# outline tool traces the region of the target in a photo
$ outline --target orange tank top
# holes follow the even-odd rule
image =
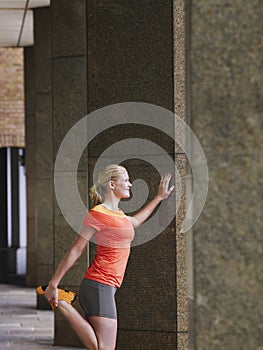
[[[132,225],[126,215],[121,211],[115,211],[107,209],[101,204],[91,209],[87,214],[83,221],[83,226],[89,226],[95,228],[96,230],[94,237],[97,247],[95,258],[88,268],[84,276],[86,278],[117,287],[121,286],[126,268],[130,252],[130,244],[134,237],[134,230]]]

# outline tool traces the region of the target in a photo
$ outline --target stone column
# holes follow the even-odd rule
[[[62,259],[76,237],[76,233],[69,226],[58,208],[54,192],[54,165],[57,152],[64,137],[74,123],[86,114],[86,60],[85,41],[75,40],[85,34],[85,1],[68,1],[65,7],[65,1],[53,1],[51,8],[38,8],[34,10],[34,48],[25,48],[25,72],[27,151],[28,234],[28,265],[27,284],[34,287],[48,282]],[[68,345],[81,345],[77,337],[64,318],[56,314],[55,323],[55,344]],[[78,263],[67,275],[61,283],[62,287],[77,290],[87,264],[87,258],[84,254]],[[43,309],[49,309],[50,307],[43,297],[37,297],[37,307]],[[81,183],[85,185],[86,181],[86,172],[85,165],[82,166]],[[69,328],[65,335],[65,327]],[[82,21],[81,28],[78,24]]]
[[[8,225],[7,216],[8,218],[7,211],[7,148],[1,148],[0,151],[0,201],[1,205],[0,220],[1,224],[0,229],[0,261],[1,265],[0,282],[3,283],[7,283],[8,281],[9,264],[8,261]]]
[[[142,1],[118,2],[109,0],[98,2],[88,1],[87,16],[88,43],[87,50],[88,74],[88,111],[91,112],[104,106],[126,101],[144,102],[158,105],[172,111],[174,110],[173,19],[173,1]],[[116,297],[119,316],[119,323],[117,349],[177,349],[177,274],[175,220],[165,231],[156,238],[145,244],[132,248],[131,255],[122,287],[117,292]],[[137,137],[151,141],[166,149],[173,159],[175,158],[174,147],[173,143],[163,135],[150,128],[129,125],[125,127],[118,126],[104,132],[91,143],[89,150],[89,170],[91,174],[95,162],[103,151],[116,142],[121,139]],[[128,169],[132,179],[143,178],[150,186],[150,191],[152,196],[158,185],[158,177],[152,166],[143,161],[135,160],[130,160],[123,163]]]
[[[53,103],[52,107],[53,145],[53,165],[62,141],[71,128],[82,118],[87,114],[87,71],[86,48],[86,0],[80,0],[73,1],[69,0],[54,0],[51,7],[52,35],[52,97]],[[53,223],[53,230],[54,238],[53,242],[54,256],[54,268],[56,269],[75,239],[77,234],[69,225],[63,216],[57,204],[56,198],[54,198]],[[58,313],[55,314],[55,345],[72,346],[81,345],[79,340],[65,319]],[[87,266],[87,254],[84,252],[78,262],[67,274],[61,283],[62,286],[77,292]],[[78,169],[79,188],[81,193],[86,197],[86,180],[87,162],[81,162]]]
[[[189,31],[190,45],[190,78],[189,82],[191,125],[202,145],[208,162],[209,172],[209,192],[204,210],[193,230],[194,244],[194,282],[195,296],[194,319],[194,349],[259,349],[263,344],[262,329],[263,290],[262,277],[262,259],[263,255],[262,234],[263,227],[262,214],[263,203],[262,186],[263,153],[262,113],[260,113],[260,90],[262,90],[262,75],[259,70],[262,35],[262,19],[260,14],[258,1],[206,1],[192,0]]]
[[[184,10],[182,1],[150,2],[137,1],[116,3],[115,1],[53,0],[50,9],[35,9],[35,23],[36,101],[36,218],[38,263],[37,268],[37,284],[46,283],[68,250],[76,236],[76,232],[72,230],[61,213],[54,196],[53,173],[56,156],[63,139],[70,129],[86,114],[105,106],[121,102],[133,101],[154,104],[175,112],[184,119],[184,84],[183,56],[174,55],[174,40],[179,41],[178,49],[183,50],[182,29]],[[117,295],[119,325],[117,349],[168,349],[183,348],[184,338],[188,331],[185,307],[185,282],[184,257],[184,249],[183,238],[176,234],[176,230],[180,223],[179,215],[157,238],[143,245],[133,248],[124,283]],[[88,167],[89,185],[96,160],[107,147],[119,140],[131,137],[138,137],[152,141],[165,149],[184,171],[185,156],[175,149],[174,140],[149,127],[140,128],[131,126],[124,128],[117,126],[112,130],[108,130],[91,142],[88,151],[84,153],[78,168],[78,176],[80,192],[85,201],[87,194],[87,185],[86,172]],[[150,186],[150,197],[154,195],[159,181],[159,174],[146,162],[138,160],[125,162],[132,178],[142,177]],[[82,345],[62,315],[55,314],[55,344],[65,346]],[[61,286],[77,290],[87,265],[87,257],[84,253],[79,262],[69,272],[61,282]],[[174,20],[177,20],[177,34],[181,33],[178,37],[174,35]],[[93,256],[95,247],[91,244],[89,258]],[[174,68],[178,69],[176,79],[174,75]],[[38,306],[44,308],[38,300]],[[180,239],[179,246],[176,239]]]
[[[35,118],[35,72],[34,47],[26,47],[24,50],[24,64],[25,108],[25,128],[26,132],[25,134],[26,138],[25,142],[26,146],[26,161],[25,159],[26,169],[27,204],[27,264],[26,285],[30,287],[35,287],[37,283],[37,251],[36,226],[35,219],[36,221],[35,200],[35,175],[36,167],[35,163],[36,151]]]
[[[51,29],[50,8],[39,8],[34,10],[34,23],[35,21],[34,31],[35,43],[34,48],[35,70],[35,118],[36,152],[35,165],[36,169],[35,176],[35,206],[37,243],[37,285],[46,284],[51,277],[54,271],[53,222],[53,135],[52,112],[52,82],[51,55]],[[45,309],[49,307],[45,299],[38,297],[38,307]]]
[[[17,266],[17,250],[20,246],[19,231],[19,205],[18,172],[18,148],[12,147],[10,150],[10,169],[11,175],[10,180],[11,184],[11,201],[12,205],[11,212],[11,225],[12,229],[11,236],[11,244],[9,248],[9,273],[16,274]]]

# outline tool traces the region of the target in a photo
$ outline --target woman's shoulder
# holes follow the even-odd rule
[[[121,210],[112,210],[108,208],[102,204],[100,204],[93,207],[89,210],[89,213],[94,214],[98,213],[99,214],[109,215],[111,216],[122,217],[120,218],[126,217],[125,213]]]

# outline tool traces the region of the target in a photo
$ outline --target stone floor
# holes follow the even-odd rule
[[[54,316],[51,311],[37,310],[36,307],[36,295],[34,289],[14,285],[0,284],[0,350],[4,349],[15,350],[30,350],[34,349],[45,350],[60,350],[64,349],[71,350],[81,349],[80,348],[76,348],[53,346],[53,338],[54,332],[53,328]]]

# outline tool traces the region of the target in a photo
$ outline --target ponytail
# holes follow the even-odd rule
[[[89,191],[89,195],[92,202],[92,206],[95,206],[102,203],[102,197],[98,192],[96,186],[97,185],[92,185]]]

